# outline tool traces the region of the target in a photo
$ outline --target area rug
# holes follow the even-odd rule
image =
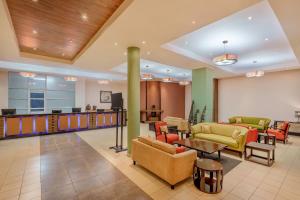
[[[233,169],[243,161],[236,159],[226,156],[223,154],[221,154],[221,160],[219,161],[218,158],[217,154],[205,154],[204,158],[212,159],[218,161],[224,166],[223,167],[223,171],[224,175]]]

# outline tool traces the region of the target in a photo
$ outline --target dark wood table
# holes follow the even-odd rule
[[[271,145],[277,146],[276,145],[276,139],[275,135],[266,133],[258,133],[258,137],[257,141],[260,143],[261,143],[261,139],[263,139],[265,144],[270,144],[271,141]]]
[[[217,193],[221,192],[223,184],[223,168],[222,164],[216,161],[209,159],[198,159],[195,162],[193,173],[193,177],[194,185],[201,191],[207,193]],[[210,176],[206,176],[206,173],[210,174],[208,175]],[[209,186],[209,191],[208,189],[206,186]]]
[[[176,141],[172,144],[176,144],[180,146],[184,146],[188,148],[193,149],[199,152],[200,152],[201,157],[204,157],[204,153],[208,154],[212,154],[213,153],[218,152],[218,157],[220,161],[221,155],[221,150],[228,146],[226,145],[209,141],[205,140],[195,139],[181,139],[183,140]]]
[[[274,163],[275,159],[275,146],[273,145],[259,143],[253,142],[249,142],[245,147],[245,160],[249,160],[253,162],[257,162],[258,161],[250,160],[251,157],[256,157],[261,158],[267,160],[267,164],[264,165],[270,166]],[[267,157],[265,157],[253,154],[253,150],[262,151],[260,152],[265,152],[267,153]],[[248,156],[247,149],[250,149],[250,153]],[[263,163],[258,162],[258,163],[263,164]],[[271,152],[272,154],[272,159],[271,156]]]

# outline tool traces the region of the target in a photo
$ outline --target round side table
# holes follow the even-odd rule
[[[193,174],[193,178],[194,184],[200,191],[207,193],[212,193],[210,194],[218,193],[222,191],[223,181],[223,168],[222,164],[216,161],[209,159],[198,159],[195,162]]]

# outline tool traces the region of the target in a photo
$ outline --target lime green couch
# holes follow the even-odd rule
[[[239,116],[236,116],[229,118],[229,123],[232,124],[244,126],[248,127],[257,128],[259,132],[263,132],[268,129],[269,125],[270,125],[271,119],[265,118],[253,117]],[[260,120],[264,120],[265,121],[264,126],[262,126],[258,125]],[[236,123],[236,118],[241,118],[242,122],[243,123]]]
[[[229,124],[207,123],[200,123],[191,127],[192,138],[200,139],[204,140],[208,140],[213,142],[225,144],[229,147],[226,148],[236,151],[240,152],[240,155],[242,155],[244,151],[248,129],[244,127],[231,125]],[[240,131],[240,135],[235,139],[231,136],[236,129]],[[203,125],[208,125],[210,130],[210,134],[209,132],[208,134],[206,130],[204,130]]]

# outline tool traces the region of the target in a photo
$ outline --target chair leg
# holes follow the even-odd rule
[[[171,185],[171,189],[174,190],[175,188],[175,186],[173,185]]]
[[[133,165],[136,165],[136,161],[133,161]]]

